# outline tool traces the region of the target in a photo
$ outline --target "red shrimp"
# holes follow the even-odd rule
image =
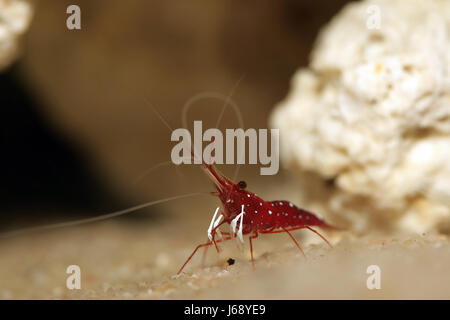
[[[241,224],[241,231],[242,235],[250,235],[249,239],[252,265],[254,266],[253,247],[252,240],[256,239],[259,234],[269,234],[286,232],[294,242],[302,254],[305,256],[301,247],[297,241],[290,232],[296,230],[305,228],[315,233],[320,237],[331,247],[332,246],[327,239],[310,226],[314,226],[331,229],[340,230],[328,224],[314,214],[298,207],[288,201],[265,201],[255,194],[246,189],[246,184],[243,180],[236,184],[225,176],[217,171],[212,165],[203,164],[202,167],[216,188],[217,192],[213,192],[221,201],[223,208],[221,212],[223,219],[212,220],[210,230],[211,236],[208,242],[198,245],[177,273],[180,274],[184,268],[200,248],[214,245],[219,253],[219,250],[216,243],[232,239],[236,234],[224,232],[220,232],[226,236],[219,240],[214,240],[219,227],[226,223],[233,225],[239,220]]]

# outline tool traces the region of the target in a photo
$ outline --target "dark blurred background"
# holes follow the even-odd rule
[[[181,109],[188,99],[201,92],[233,93],[233,98],[240,108],[247,128],[265,128],[271,108],[287,94],[291,77],[298,68],[307,65],[309,54],[319,30],[347,1],[302,0],[256,1],[182,1],[106,0],[64,1],[42,0],[36,2],[34,19],[22,43],[21,56],[12,66],[0,73],[2,180],[0,191],[0,228],[4,230],[27,225],[53,222],[84,216],[97,215],[141,202],[182,193],[211,190],[210,185],[198,169],[180,168],[182,174],[177,174],[173,166],[161,166],[136,183],[137,178],[157,163],[170,160],[170,131],[155,114],[146,101],[150,103],[173,128],[181,127]],[[204,127],[214,127],[223,101],[206,100],[198,103],[189,115],[190,120],[204,120]],[[66,7],[75,3],[81,7],[81,30],[67,30],[66,25]],[[259,176],[259,166],[247,166],[240,171],[240,176],[256,186],[265,184],[271,176]],[[220,128],[231,128],[239,126],[231,109],[225,112]],[[184,209],[181,203],[178,208],[158,210],[170,214]],[[230,176],[234,169],[224,166],[222,170]]]

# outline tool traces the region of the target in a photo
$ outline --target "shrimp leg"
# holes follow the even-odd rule
[[[254,269],[255,267],[255,266],[253,254],[253,249],[252,240],[257,238],[258,237],[258,233],[256,232],[255,234],[249,237],[250,249],[251,255],[251,259],[253,267]]]
[[[177,273],[179,275],[187,264],[192,258],[199,249],[203,247],[208,247],[212,245],[213,244],[211,241],[204,243],[197,246]],[[220,240],[216,240],[216,242],[223,242],[232,239],[231,237],[227,237]]]
[[[328,244],[330,248],[334,248],[333,247],[325,237],[320,234],[320,233],[313,229],[308,226],[306,226],[304,227],[311,231],[315,233]]]
[[[206,257],[209,246],[206,246],[204,252],[203,250],[202,263],[202,267],[205,265]],[[225,221],[223,221],[220,225],[216,226],[211,232],[212,236],[212,241],[214,244],[216,243],[215,238],[215,230],[221,226]],[[230,236],[230,233],[228,232],[221,232],[222,235]],[[219,253],[220,250],[216,244],[215,246],[218,253]]]

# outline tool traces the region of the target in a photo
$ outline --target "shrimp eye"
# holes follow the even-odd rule
[[[240,189],[244,189],[248,186],[247,185],[245,181],[240,181],[238,184],[238,185]]]

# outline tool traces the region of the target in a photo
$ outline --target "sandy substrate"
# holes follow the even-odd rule
[[[5,299],[29,298],[34,299],[249,299],[332,299],[336,298],[349,299],[415,299],[450,299],[450,246],[447,237],[435,235],[405,236],[396,238],[379,236],[354,237],[347,232],[327,235],[335,247],[330,249],[316,237],[305,237],[307,231],[298,231],[295,235],[304,248],[308,260],[304,259],[287,235],[267,235],[255,241],[256,270],[252,270],[247,242],[244,250],[239,250],[235,241],[222,246],[222,251],[218,256],[211,247],[204,269],[201,265],[201,254],[195,257],[180,276],[176,276],[177,271],[197,243],[205,239],[203,227],[199,221],[136,225],[113,220],[73,228],[3,240],[0,244],[0,298]],[[81,267],[81,290],[70,290],[66,288],[66,267],[74,264]],[[365,284],[369,275],[365,272],[369,265],[379,265],[381,272],[381,290],[369,290]],[[228,267],[228,258],[235,258],[235,264]],[[199,231],[182,233],[183,228],[190,228]]]

